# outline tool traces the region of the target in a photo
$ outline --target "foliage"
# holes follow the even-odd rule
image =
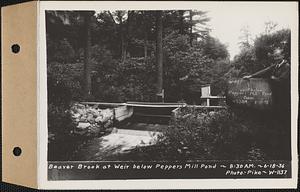
[[[92,16],[91,33],[91,56],[89,60],[92,66],[92,100],[121,102],[127,100],[152,101],[156,99],[155,92],[157,67],[154,56],[156,52],[155,48],[156,38],[156,11],[101,11]],[[164,86],[167,100],[172,101],[182,100],[179,91],[188,89],[188,82],[182,83],[178,80],[187,74],[195,84],[217,83],[223,74],[220,69],[226,69],[228,53],[225,46],[218,40],[209,36],[209,30],[207,26],[209,19],[203,11],[180,10],[176,11],[163,11],[163,30]],[[81,90],[85,87],[83,71],[85,41],[86,37],[82,38],[85,34],[84,12],[74,11],[47,11],[47,35],[48,75],[60,82],[64,82],[71,91],[72,98],[79,101],[84,95]],[[73,68],[78,69],[73,75]]]
[[[238,136],[244,134],[242,131],[239,131],[239,127],[236,121],[236,117],[231,113],[225,110],[207,112],[205,110],[200,112],[193,109],[188,109],[179,114],[179,118],[175,118],[171,124],[170,129],[165,134],[167,139],[163,141],[167,148],[166,151],[174,149],[177,151],[170,151],[170,152],[174,158],[178,159],[227,159],[230,153],[233,157],[237,152],[231,150],[239,150],[233,147]],[[169,150],[170,146],[175,146],[170,148]]]
[[[228,53],[226,45],[225,45],[222,43],[217,39],[210,36],[207,36],[202,42],[201,44],[203,48],[203,54],[210,58],[211,59],[217,60],[220,59],[226,59],[229,57],[229,53]]]
[[[250,46],[251,47],[246,47],[242,49],[239,55],[235,56],[234,60],[232,64],[236,71],[237,70],[238,70],[238,74],[235,74],[240,77],[246,75],[248,75],[254,73],[260,69],[261,69],[261,66],[257,63],[256,59],[255,52],[254,48]]]
[[[280,62],[282,58],[290,62],[290,57],[291,33],[289,29],[284,29],[271,33],[262,34],[254,40],[254,45],[244,46],[241,50],[240,54],[235,57],[232,63],[233,68],[231,72],[231,76],[236,77],[243,77],[241,76],[252,74],[273,64]],[[277,50],[282,50],[279,56],[275,54]]]
[[[255,40],[254,45],[255,54],[259,62],[266,67],[267,66],[268,66],[272,63],[276,62],[276,56],[274,56],[274,53],[276,49],[281,49],[283,58],[289,61],[290,61],[291,50],[291,31],[288,29],[284,29],[268,34],[264,34],[260,36]]]
[[[48,97],[52,98],[49,100],[54,102],[58,99],[59,100],[63,100],[66,102],[61,102],[61,104],[67,104],[72,100],[80,100],[82,97],[82,78],[83,64],[81,63],[71,63],[61,64],[56,62],[52,62],[48,64],[47,69],[48,78],[47,82],[48,86]]]
[[[59,40],[56,43],[54,40],[49,42],[47,45],[47,56],[48,56],[50,61],[53,60],[58,62],[65,63],[69,62],[74,61],[75,56],[75,52],[72,46],[68,40],[64,38],[65,39]]]
[[[81,138],[71,136],[71,132],[74,130],[75,126],[72,120],[71,115],[68,109],[69,109],[71,100],[70,94],[70,90],[62,83],[58,83],[52,79],[48,78],[48,122],[48,156],[49,160],[68,160],[68,157],[72,155],[71,153],[82,140]]]
[[[253,41],[252,36],[250,32],[250,27],[247,25],[246,25],[242,27],[241,31],[241,35],[239,37],[240,41],[239,44],[241,49],[248,48],[251,46]]]
[[[192,47],[189,43],[189,37],[186,35],[182,35],[176,32],[173,32],[168,36],[164,39],[165,75],[165,87],[169,87],[169,95],[174,96],[173,101],[176,98],[180,100],[180,92],[190,92],[190,86],[195,84],[196,85],[213,84],[213,86],[218,87],[219,85],[215,86],[215,84],[219,84],[222,77],[227,71],[229,66],[229,60],[227,59],[228,53],[225,46],[220,44],[218,40],[211,37],[210,36],[196,43],[194,43]],[[181,82],[179,79],[183,77],[186,76],[187,80]],[[218,94],[222,91],[217,88],[216,93]]]
[[[49,132],[56,135],[57,136],[65,136],[69,134],[73,130],[74,126],[72,122],[71,116],[70,114],[64,106],[60,106],[49,103],[48,108],[48,128]]]
[[[148,60],[147,65],[144,61],[144,59],[139,59],[131,58],[123,62],[116,60],[111,60],[111,62],[105,64],[111,67],[106,67],[103,65],[96,66],[98,67],[98,72],[96,77],[98,82],[94,84],[96,86],[94,95],[97,100],[113,102],[124,102],[129,100],[134,101],[153,101],[155,96],[155,78],[154,73],[155,71],[153,65],[149,63],[155,61],[151,60]]]
[[[263,159],[265,155],[261,148],[260,148],[253,143],[253,139],[256,126],[257,130],[259,125],[255,125],[252,121],[246,118],[241,118],[236,115],[236,113],[228,109],[209,111],[205,109],[197,110],[193,108],[183,108],[177,116],[170,122],[170,126],[165,130],[163,131],[163,135],[158,138],[158,142],[155,146],[139,147],[132,152],[131,159],[137,151],[140,155],[141,154],[139,158],[144,158],[148,160],[187,160],[191,159],[204,160],[208,160],[212,159],[217,160],[248,159]]]

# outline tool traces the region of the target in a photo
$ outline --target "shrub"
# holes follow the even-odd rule
[[[158,139],[157,145],[137,148],[132,152],[141,159],[150,160],[226,160],[249,159],[259,159],[263,158],[261,150],[257,147],[253,145],[253,131],[250,125],[249,126],[244,122],[241,121],[230,109],[212,110],[188,108],[182,108],[175,118],[172,119],[169,126]],[[132,153],[130,157],[135,157]]]
[[[71,96],[71,92],[69,88],[61,82],[56,81],[49,76],[48,83],[48,160],[52,161],[65,160],[69,160],[73,153],[76,148],[82,143],[85,138],[78,137],[71,134],[75,127],[69,110],[72,97]]]
[[[55,62],[50,62],[52,63],[48,63],[47,68],[48,94],[53,95],[51,96],[54,100],[56,96],[60,98],[60,94],[66,94],[64,97],[70,101],[73,100],[80,100],[82,97],[82,87],[81,87],[83,68],[83,63],[67,63],[63,64]]]
[[[236,140],[249,130],[240,130],[240,126],[236,122],[236,116],[226,109],[216,111],[198,110],[191,108],[189,109],[184,109],[178,116],[172,120],[169,129],[164,133],[165,139],[161,140],[162,144],[167,146],[167,151],[172,145],[173,150],[170,157],[178,159],[223,159],[232,158],[233,153],[237,153],[238,148],[234,146]]]
[[[99,101],[114,102],[137,101],[151,101],[155,95],[155,84],[156,78],[154,71],[154,66],[153,62],[150,58],[149,61],[152,64],[146,63],[144,59],[136,58],[129,58],[124,62],[116,60],[112,60],[104,65],[99,65],[97,69],[98,71],[97,75],[98,81],[95,85],[94,94],[95,98]]]

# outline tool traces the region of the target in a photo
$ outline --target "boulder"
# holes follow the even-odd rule
[[[102,130],[103,133],[104,132],[112,126],[114,117],[114,110],[112,109],[101,109],[94,107],[96,106],[90,107],[92,106],[77,104],[75,104],[71,107],[70,112],[72,115],[73,121],[77,123],[77,126],[75,130],[74,129],[74,134],[78,134],[86,136],[98,136]]]
[[[81,129],[85,129],[91,126],[91,124],[90,123],[80,122],[79,122],[77,126],[77,128]]]

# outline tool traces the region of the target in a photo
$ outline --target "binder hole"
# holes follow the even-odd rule
[[[20,50],[20,46],[17,44],[13,44],[11,47],[13,53],[15,53],[15,54],[19,52]]]
[[[15,147],[13,150],[13,154],[16,156],[20,156],[22,152],[21,148],[19,147]]]

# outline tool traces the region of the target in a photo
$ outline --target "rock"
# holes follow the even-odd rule
[[[85,110],[83,109],[77,109],[77,111],[75,111],[81,115],[85,114]]]
[[[210,114],[208,115],[215,115],[217,113],[213,111],[212,111],[208,113]]]
[[[77,128],[81,129],[85,129],[91,126],[91,124],[90,123],[80,122],[79,122],[77,126]]]
[[[93,114],[88,114],[87,119],[87,121],[92,122],[96,121],[95,120]]]
[[[113,128],[112,129],[111,133],[117,133],[118,131],[119,130],[115,127]]]
[[[74,118],[79,118],[81,115],[78,113],[76,113],[71,116]]]
[[[95,122],[103,122],[103,117],[102,116],[98,116],[95,120]]]
[[[113,122],[110,120],[108,120],[104,125],[105,128],[107,128],[111,125],[112,125]]]
[[[113,110],[109,109],[105,109],[101,111],[101,116],[102,114],[103,118],[102,122],[105,122],[111,119],[113,119],[114,113],[113,115]]]
[[[99,116],[100,114],[98,110],[96,109],[92,109],[94,108],[90,109],[90,113],[91,112],[93,116]]]
[[[108,132],[108,130],[113,124],[114,114],[114,110],[109,108],[105,109],[100,109],[95,106],[82,105],[77,103],[76,103],[71,107],[70,111],[74,122],[79,123],[74,131],[74,134],[78,134],[86,136],[96,136],[100,134],[100,131],[104,132]]]
[[[98,134],[100,132],[100,128],[95,126],[91,126],[90,128],[89,126],[89,133],[97,135],[95,134]]]

